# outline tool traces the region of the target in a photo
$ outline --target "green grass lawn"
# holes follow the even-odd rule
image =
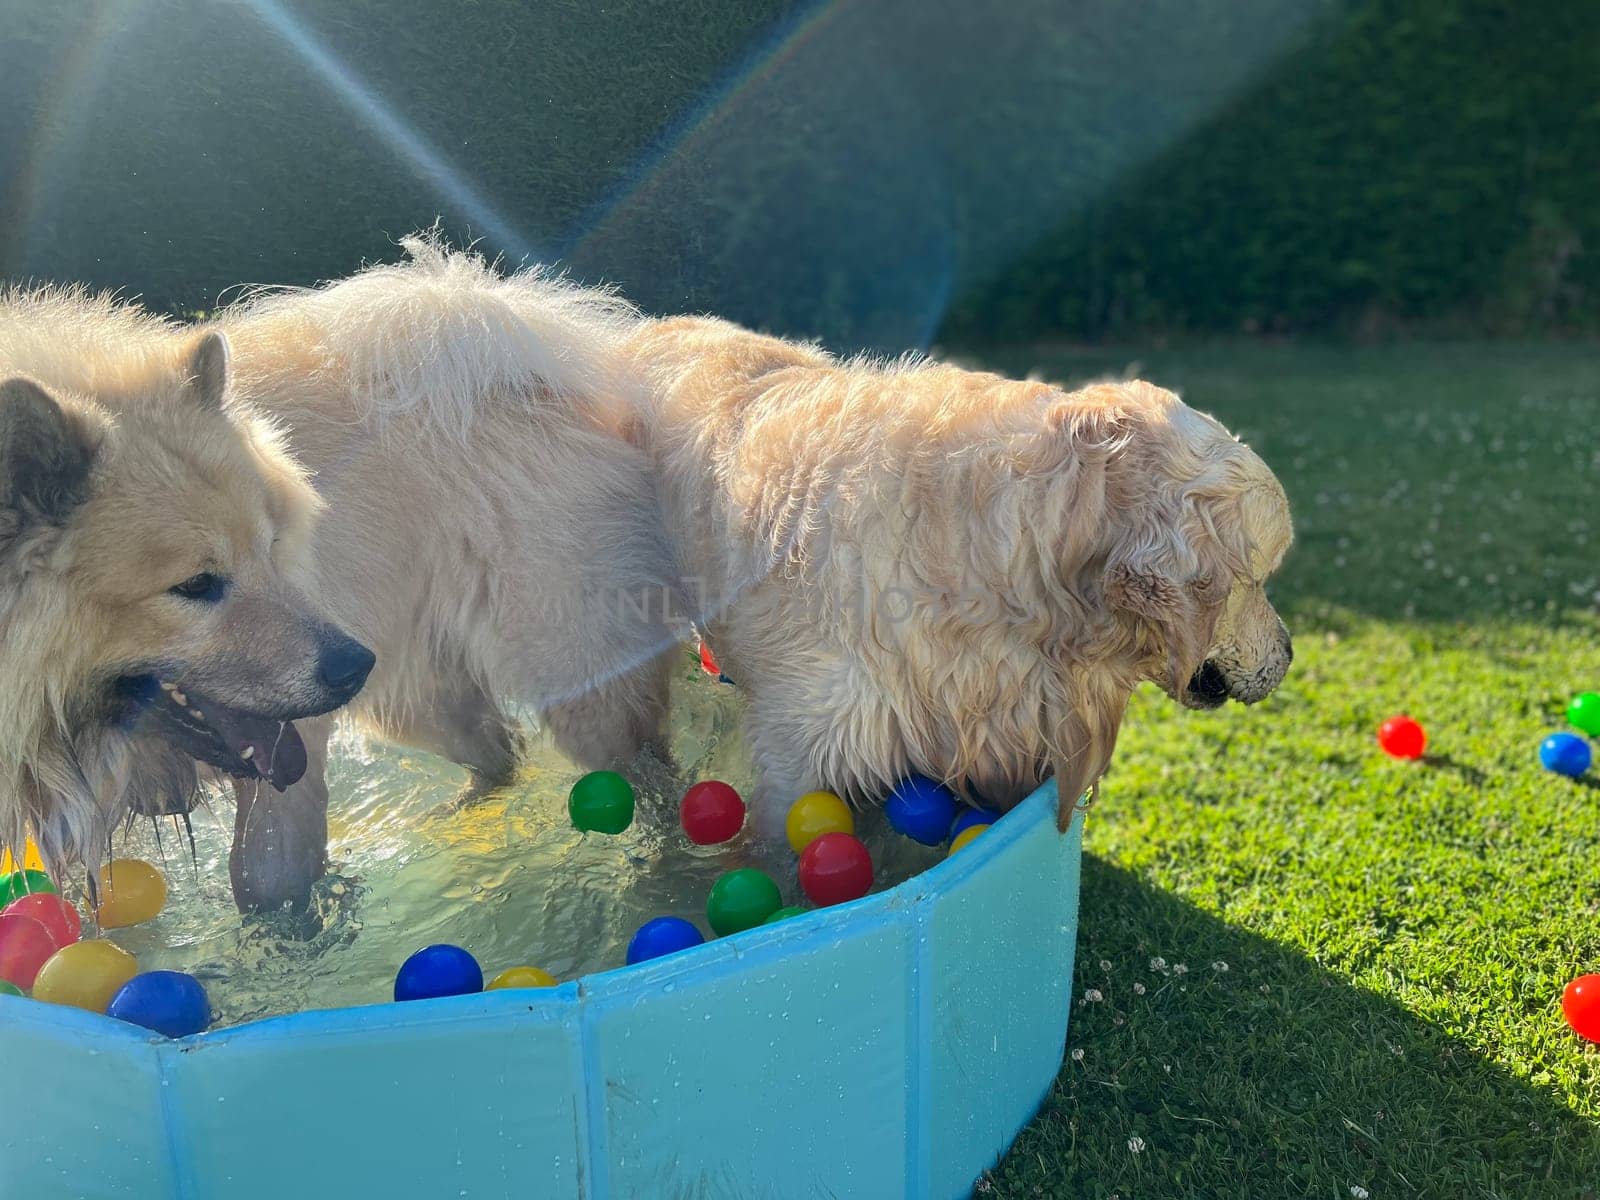
[[[1543,772],[1535,751],[1576,689],[1600,689],[1600,426],[1600,351],[1585,347],[1403,347],[1357,350],[1227,346],[1149,356],[1132,368],[1225,420],[1278,470],[1293,503],[1299,539],[1272,593],[1295,635],[1297,660],[1282,690],[1257,708],[1188,714],[1149,688],[1134,697],[1117,758],[1088,825],[1069,1055],[1046,1107],[977,1191],[997,1197],[1592,1197],[1600,1193],[1600,1052],[1565,1029],[1558,996],[1571,976],[1600,968],[1600,771],[1574,782]],[[1003,368],[1074,380],[1130,366],[1125,358],[1038,352],[984,355]],[[1419,718],[1431,737],[1424,763],[1388,761],[1374,743],[1377,723],[1400,710]]]

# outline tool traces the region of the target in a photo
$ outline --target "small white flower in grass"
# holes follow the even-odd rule
[[[1099,966],[1102,971],[1110,971],[1112,968],[1112,964],[1109,960],[1101,959],[1099,962]]]
[[[1153,972],[1165,971],[1167,968],[1166,960],[1162,956],[1151,957],[1149,964],[1149,969]]]
[[[1133,985],[1133,990],[1136,995],[1144,995],[1146,992],[1146,987],[1140,982],[1135,982]]]
[[[1270,986],[1264,983],[1259,986],[1259,991],[1263,994],[1270,994],[1271,990]]]
[[[1187,966],[1181,963],[1173,964],[1172,970],[1175,975],[1181,976],[1187,974],[1188,970]]]
[[[1103,995],[1099,989],[1093,988],[1088,988],[1084,994],[1084,1001],[1091,1003],[1097,1003],[1103,1001]]]
[[[1212,961],[1211,967],[1214,972],[1225,973],[1230,969],[1227,962],[1220,960]]]
[[[1075,1062],[1083,1062],[1085,1054],[1083,1048],[1074,1048],[1071,1052],[1070,1058]]]
[[[1349,1193],[1353,1200],[1369,1200],[1370,1193],[1363,1187],[1359,1185],[1351,1185],[1349,1189]]]
[[[1130,1152],[1137,1154],[1141,1153],[1146,1149],[1146,1144],[1140,1136],[1134,1135],[1128,1139],[1127,1145]]]

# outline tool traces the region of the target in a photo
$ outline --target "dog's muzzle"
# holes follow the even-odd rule
[[[1185,690],[1184,702],[1190,707],[1201,709],[1214,709],[1224,704],[1230,696],[1228,680],[1220,667],[1213,661],[1207,659],[1191,678]]]

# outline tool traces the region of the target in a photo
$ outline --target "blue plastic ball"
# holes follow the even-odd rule
[[[1540,761],[1544,767],[1554,772],[1571,777],[1581,776],[1589,769],[1593,754],[1587,741],[1573,734],[1563,732],[1553,734],[1543,740],[1539,748]]]
[[[404,962],[397,973],[394,986],[394,1000],[409,1001],[482,992],[484,983],[481,968],[472,955],[462,948],[448,944],[435,944],[417,951]]]
[[[704,935],[690,922],[682,918],[669,916],[652,919],[639,928],[628,944],[626,962],[631,965],[687,949],[704,943]]]
[[[943,785],[920,775],[913,775],[897,784],[886,802],[885,809],[889,822],[896,831],[925,845],[934,846],[946,841],[956,814],[957,800],[953,793]]]
[[[980,808],[962,807],[949,831],[948,837],[952,841],[967,828],[977,825],[991,825],[1000,819],[1002,814],[994,810]]]
[[[171,1038],[187,1037],[204,1031],[211,1022],[210,1002],[203,987],[192,975],[180,972],[160,970],[137,974],[118,990],[105,1012],[108,1016],[138,1025]]]

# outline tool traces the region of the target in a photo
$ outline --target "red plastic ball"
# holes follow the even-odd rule
[[[1409,760],[1422,758],[1426,744],[1426,735],[1421,725],[1409,716],[1397,715],[1384,721],[1379,729],[1378,740],[1381,748],[1392,757]]]
[[[42,966],[58,949],[47,928],[37,920],[24,915],[0,915],[0,977],[22,989],[31,989]]]
[[[857,899],[867,894],[873,882],[873,866],[869,851],[862,841],[850,834],[831,831],[818,836],[807,845],[799,859],[799,878],[802,890],[813,903],[819,906],[833,905]]]
[[[1600,1042],[1600,974],[1588,974],[1577,978],[1566,984],[1562,998],[1563,1013],[1570,1027],[1581,1036],[1591,1041]]]
[[[79,940],[81,929],[81,917],[71,903],[54,893],[34,893],[19,898],[0,911],[0,915],[18,915],[31,918],[44,926],[59,949]]]
[[[680,804],[680,821],[690,840],[699,845],[716,844],[730,840],[741,830],[745,819],[746,808],[737,791],[727,783],[711,780],[698,783],[688,789]]]

